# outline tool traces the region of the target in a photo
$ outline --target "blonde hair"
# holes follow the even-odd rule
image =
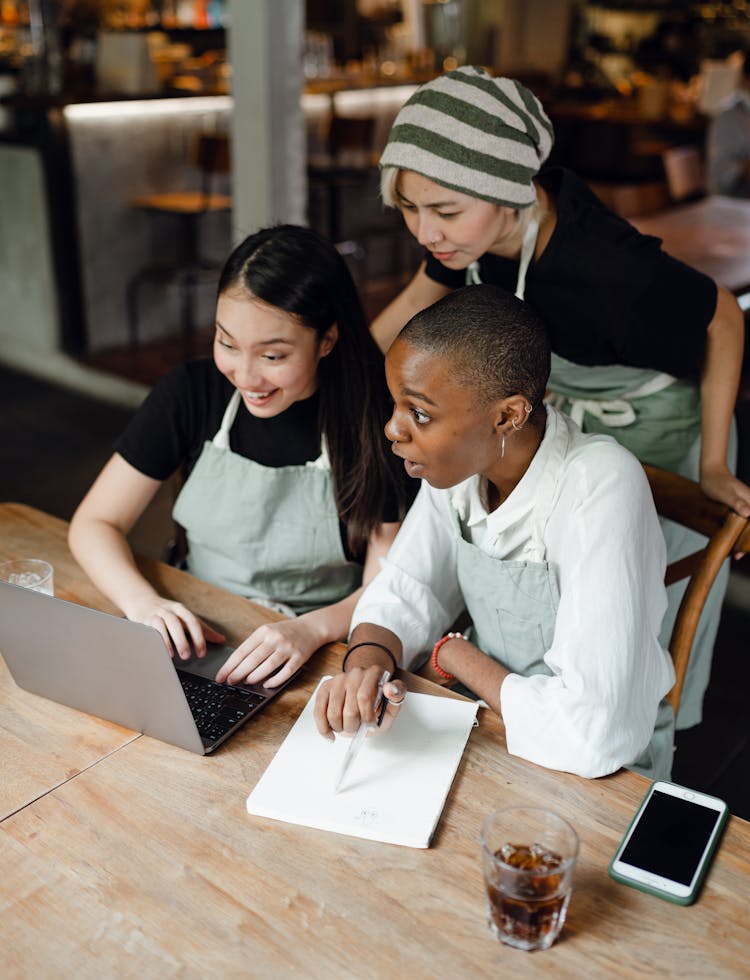
[[[525,232],[532,220],[536,218],[540,225],[546,213],[540,203],[538,193],[536,193],[534,202],[528,206],[514,209],[516,216],[516,223],[512,232],[508,239],[508,244],[515,245],[520,249]],[[402,171],[399,167],[386,166],[381,168],[380,183],[381,199],[386,207],[399,208],[399,202],[397,194],[397,182]],[[506,207],[497,203],[498,207]]]
[[[400,172],[400,168],[391,166],[386,166],[381,168],[380,181],[380,190],[381,198],[385,206],[393,208],[398,208],[398,201],[396,195],[396,186]]]

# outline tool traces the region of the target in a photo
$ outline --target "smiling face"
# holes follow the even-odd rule
[[[245,406],[255,417],[268,418],[279,414],[295,402],[310,397],[318,387],[318,366],[320,359],[330,353],[337,340],[337,328],[333,325],[320,340],[315,331],[301,322],[298,317],[256,299],[243,290],[221,294],[217,303],[216,330],[213,352],[216,366],[240,392]]]
[[[448,268],[459,270],[464,268],[487,252],[514,258],[518,252],[515,233],[517,221],[516,213],[513,209],[448,189],[423,176],[410,171],[401,170],[396,181],[395,198],[410,232],[422,246],[430,250],[436,259]]]
[[[442,489],[454,486],[479,472],[493,483],[500,458],[500,435],[495,427],[502,417],[497,405],[478,405],[474,392],[456,382],[452,366],[446,358],[428,353],[411,345],[403,339],[397,339],[389,350],[386,359],[387,383],[394,401],[392,416],[385,428],[386,436],[392,444],[392,451],[404,461],[407,473],[412,477],[425,479],[435,488]]]

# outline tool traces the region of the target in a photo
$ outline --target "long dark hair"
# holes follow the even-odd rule
[[[338,339],[330,354],[320,360],[318,370],[320,394],[320,429],[328,447],[338,514],[346,526],[349,549],[356,557],[363,558],[371,532],[380,524],[388,501],[395,501],[399,519],[403,517],[411,497],[409,481],[399,460],[390,451],[382,429],[391,414],[391,401],[385,380],[384,359],[370,333],[357,291],[346,264],[332,243],[308,228],[292,225],[278,225],[252,234],[233,250],[223,269],[218,286],[219,296],[239,288],[264,302],[293,315],[316,333],[319,341],[333,324],[338,325]]]

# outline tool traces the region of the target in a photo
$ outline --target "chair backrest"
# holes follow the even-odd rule
[[[701,149],[696,146],[679,146],[669,148],[662,153],[662,160],[670,196],[675,202],[695,199],[704,196],[706,192],[706,180],[705,165]]]
[[[741,516],[726,506],[708,498],[697,483],[681,476],[646,464],[644,468],[650,485],[658,514],[702,534],[708,539],[705,547],[666,566],[665,585],[688,578],[688,583],[675,622],[669,644],[669,650],[674,664],[676,679],[668,698],[676,714],[678,709],[683,685],[694,638],[702,610],[712,585],[725,559],[735,552],[750,550],[750,519]]]
[[[372,151],[377,119],[373,116],[348,117],[332,114],[328,124],[327,143],[329,151],[334,154],[349,150],[365,151]]]
[[[229,135],[221,133],[209,134],[203,133],[196,138],[193,150],[193,160],[201,175],[201,186],[203,194],[207,196],[212,192],[214,177],[231,173],[231,151]]]

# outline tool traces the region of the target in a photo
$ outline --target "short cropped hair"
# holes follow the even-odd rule
[[[528,399],[533,411],[542,403],[550,371],[550,346],[546,327],[531,307],[505,290],[492,285],[481,284],[467,286],[454,291],[413,317],[405,326],[398,338],[418,349],[451,360],[454,378],[463,386],[473,389],[481,403],[485,404],[518,394]]]

